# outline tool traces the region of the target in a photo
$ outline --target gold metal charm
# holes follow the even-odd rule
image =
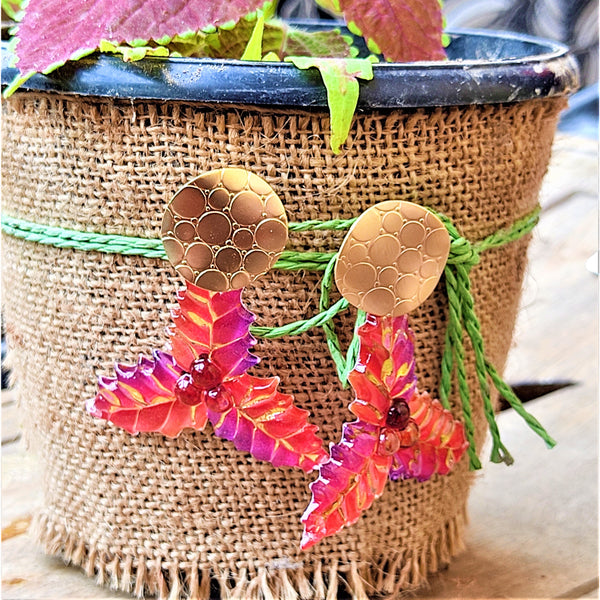
[[[224,168],[205,173],[188,183],[175,194],[164,214],[162,228],[162,238],[167,256],[182,277],[200,287],[212,291],[223,291],[242,288],[271,269],[279,257],[287,242],[288,235],[287,220],[283,204],[268,183],[258,176],[240,168]]]
[[[350,229],[341,246],[335,269],[335,280],[340,293],[353,305],[369,313],[380,316],[387,315],[397,316],[408,313],[424,302],[433,291],[441,276],[449,254],[450,238],[444,224],[432,213],[422,206],[403,201],[384,201],[366,210]]]

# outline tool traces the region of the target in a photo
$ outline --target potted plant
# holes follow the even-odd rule
[[[305,30],[272,20],[272,6],[254,2],[185,2],[174,16],[155,0],[139,4],[132,19],[130,5],[103,7],[74,2],[57,6],[31,0],[13,42],[18,62],[2,65],[5,90],[3,158],[4,308],[27,433],[45,460],[45,498],[35,528],[47,552],[60,555],[102,582],[143,596],[208,598],[212,589],[225,598],[334,598],[342,580],[356,599],[413,589],[461,548],[468,491],[488,426],[493,440],[492,460],[511,462],[492,415],[500,391],[550,446],[553,441],[500,380],[517,309],[527,246],[557,118],[578,76],[565,48],[527,37],[469,32],[443,33],[439,1],[384,3],[395,11],[384,14],[378,2],[326,2],[328,9],[344,12],[349,30],[341,32],[316,23]],[[407,317],[402,310],[360,304],[384,269],[396,243],[394,281],[387,286],[398,294],[410,257],[419,256],[420,286],[429,286]],[[192,251],[210,249],[211,283],[193,266]],[[364,251],[371,259],[356,278],[354,257]],[[191,280],[183,293],[178,273]]]

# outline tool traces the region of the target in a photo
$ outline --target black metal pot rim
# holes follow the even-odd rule
[[[538,98],[566,95],[576,90],[580,81],[577,63],[567,47],[554,41],[509,32],[469,30],[448,31],[451,38],[448,61],[375,64],[373,81],[361,82],[358,109],[464,105],[522,101]],[[34,75],[20,89],[113,98],[168,100],[265,106],[283,106],[305,108],[327,106],[326,92],[317,69],[301,71],[290,63],[188,58],[147,58],[137,62],[124,63],[118,56],[94,55],[73,63],[69,63],[49,75]],[[8,66],[10,58],[3,42],[1,79],[3,87],[16,76],[17,70]]]

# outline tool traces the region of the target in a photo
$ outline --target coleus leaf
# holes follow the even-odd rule
[[[118,2],[111,0],[65,0],[59,5],[53,0],[29,0],[23,19],[18,26],[16,52],[20,79],[8,88],[14,87],[36,72],[49,73],[69,60],[76,60],[98,49],[102,39],[118,45],[124,42],[131,43],[137,40],[161,40],[191,31],[195,32],[208,27],[214,28],[238,20],[245,15],[261,8],[266,0],[231,0],[227,2],[216,0],[125,0]]]
[[[254,51],[251,60],[258,60],[258,48],[263,56],[270,53],[275,53],[280,60],[290,56],[333,57],[345,58],[353,56],[359,51],[352,46],[352,38],[341,34],[339,28],[325,31],[305,31],[289,26],[282,21],[270,20],[264,24],[259,46],[256,36],[254,40]],[[251,43],[252,36],[256,35],[256,27],[260,25],[260,20],[254,20],[242,19],[232,30],[219,30],[212,34],[205,36],[210,49],[198,50],[186,56],[203,56],[202,52],[207,52],[206,56],[217,58],[251,59],[244,55]]]
[[[451,412],[445,409],[438,400],[434,400],[425,392],[414,394],[409,403],[411,417],[418,427],[418,442],[410,447],[400,448],[393,454],[393,462],[390,472],[390,479],[394,480],[410,478],[415,478],[421,481],[427,480],[435,474],[446,475],[461,457],[468,447],[464,426],[459,421],[455,420]]]
[[[262,35],[258,35],[255,39],[255,46],[259,51],[261,45],[265,49],[261,52],[266,52],[270,49],[280,47],[283,31],[278,25],[264,24],[264,17],[260,14],[250,18],[246,17],[237,22],[234,27],[219,28],[211,32],[200,32],[193,35],[177,36],[165,46],[172,52],[183,56],[234,59],[241,59],[254,33],[258,23],[262,22]],[[260,60],[258,54],[252,60]]]
[[[330,459],[321,466],[318,479],[311,483],[312,500],[301,519],[304,525],[304,529],[301,546],[304,551],[325,537],[335,534],[343,528],[356,522],[362,512],[370,507],[374,500],[382,494],[388,477],[392,457],[383,455],[379,451],[379,427],[371,424],[356,421],[344,424],[341,442],[330,447]]]
[[[355,57],[358,53],[358,49],[352,45],[353,41],[351,37],[342,34],[339,29],[307,32],[293,27],[288,27],[286,37],[280,55],[282,59],[288,56],[304,56],[330,58],[348,58]]]
[[[327,99],[330,113],[331,129],[330,146],[335,154],[339,153],[342,145],[347,139],[359,96],[359,89],[358,78],[368,80],[373,79],[372,63],[367,59],[349,58],[343,59],[335,58],[287,57],[286,60],[291,62],[298,68],[302,69],[317,68],[320,72],[327,91]]]
[[[208,417],[212,424],[216,435],[225,439],[232,440],[238,450],[250,452],[255,458],[271,462],[275,466],[287,466],[298,467],[306,471],[310,471],[327,458],[321,439],[316,435],[317,427],[308,423],[309,412],[298,408],[293,403],[293,397],[277,390],[279,378],[258,378],[245,374],[224,383],[222,393],[226,396],[225,403],[229,404],[229,408],[219,411],[209,409]]]
[[[194,406],[184,404],[175,398],[173,391],[176,381],[184,371],[169,354],[155,351],[152,359],[141,356],[136,365],[115,364],[115,377],[100,377],[98,383],[99,393],[85,404],[90,415],[110,421],[132,434],[143,432],[158,432],[170,437],[176,437],[185,428],[203,429],[207,420],[206,406],[201,404]]]
[[[333,3],[338,4],[351,31],[364,37],[370,50],[377,54],[383,54],[386,59],[397,62],[407,62],[427,60],[442,60],[446,57],[442,42],[442,13],[439,0],[340,0]]]
[[[278,61],[290,55],[297,56],[349,57],[355,56],[359,50],[352,46],[352,39],[348,36],[342,35],[339,29],[311,32],[303,31],[274,20],[264,23],[261,44],[255,41],[252,58],[248,55],[244,56],[257,25],[257,20],[245,17],[238,22],[234,28],[221,28],[209,33],[200,32],[185,36],[176,36],[171,40],[165,40],[162,45],[155,42],[148,42],[134,46],[118,45],[102,40],[99,51],[121,54],[125,61],[142,59],[146,56],[220,58],[264,60],[267,55]],[[255,52],[260,49],[261,57]]]
[[[210,359],[221,371],[224,379],[234,377],[245,372],[258,363],[258,358],[250,353],[249,349],[256,343],[249,331],[250,324],[254,321],[254,315],[243,306],[241,299],[242,289],[223,292],[212,292],[195,286],[188,282],[185,289],[177,294],[178,305],[172,311],[173,326],[169,328],[170,350],[176,361],[185,371],[189,371],[193,361],[201,355],[208,354]]]

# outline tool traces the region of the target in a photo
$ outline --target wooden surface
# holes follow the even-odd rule
[[[598,277],[589,270],[597,244],[598,153],[594,141],[559,136],[542,195],[543,213],[530,253],[530,264],[514,346],[505,377],[512,383],[533,383],[571,380],[577,384],[529,402],[527,406],[559,442],[556,448],[549,451],[511,410],[502,412],[498,419],[503,440],[516,460],[512,467],[486,463],[475,484],[470,501],[470,521],[466,550],[444,571],[432,577],[429,586],[417,594],[416,598],[598,598],[598,451],[598,352]],[[26,533],[34,506],[40,501],[37,461],[25,452],[19,431],[19,413],[10,393],[2,393],[2,594],[4,600],[66,598],[129,598],[124,594],[98,587],[77,569],[64,566],[59,560],[41,555]]]

